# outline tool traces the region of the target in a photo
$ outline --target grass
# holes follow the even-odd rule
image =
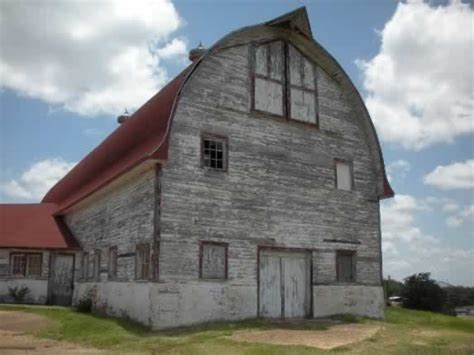
[[[327,351],[301,346],[279,346],[275,345],[234,342],[226,337],[239,330],[257,329],[262,330],[275,328],[294,329],[310,329],[316,331],[323,331],[329,327],[331,323],[309,321],[301,323],[277,322],[270,322],[262,320],[253,320],[238,322],[216,322],[197,326],[164,331],[151,331],[141,325],[128,321],[78,313],[66,308],[56,307],[0,305],[0,310],[12,310],[28,312],[42,315],[54,321],[54,326],[34,335],[42,337],[78,343],[89,346],[116,351],[139,351],[164,354],[227,354],[316,354],[327,353]],[[375,336],[358,343],[334,349],[330,352],[345,354],[357,353],[361,354],[474,354],[474,320],[458,318],[427,312],[415,311],[392,307],[387,310],[387,319],[382,328]],[[344,316],[338,317],[337,322],[350,322],[381,323],[371,320]]]

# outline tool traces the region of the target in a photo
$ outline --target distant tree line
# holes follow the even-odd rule
[[[470,306],[474,305],[474,287],[452,286],[441,287],[436,281],[430,278],[430,273],[419,273],[410,276],[404,279],[403,283],[389,278],[384,280],[384,289],[386,298],[396,296],[400,296],[403,307],[415,309],[453,314],[456,307]]]

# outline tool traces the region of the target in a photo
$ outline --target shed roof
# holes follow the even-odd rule
[[[53,249],[73,249],[80,247],[73,237],[65,223],[60,218],[52,216],[57,207],[55,204],[47,203],[41,203],[39,204],[0,204],[0,248],[10,247],[11,248],[30,248]]]

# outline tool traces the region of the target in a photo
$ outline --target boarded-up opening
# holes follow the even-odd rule
[[[307,252],[288,252],[269,250],[260,251],[259,262],[259,316],[269,318],[282,318],[305,317],[310,314],[311,293],[310,278],[310,254]]]

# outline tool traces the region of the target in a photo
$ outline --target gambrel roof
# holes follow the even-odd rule
[[[131,169],[148,160],[164,161],[168,159],[168,140],[173,115],[183,87],[201,61],[207,59],[205,54],[189,66],[138,110],[80,162],[45,195],[43,202],[57,204],[56,214],[59,214],[100,189]],[[313,38],[306,10],[304,7],[262,24],[243,28],[233,32],[219,40],[207,53],[218,50],[222,47],[238,44],[245,34],[263,27],[274,36],[283,34],[304,53],[313,58],[336,81],[349,92],[356,105],[369,141],[376,166],[376,171],[379,179],[378,190],[379,198],[388,198],[394,195],[386,176],[380,145],[372,121],[360,95],[348,76],[334,58],[319,44]]]

